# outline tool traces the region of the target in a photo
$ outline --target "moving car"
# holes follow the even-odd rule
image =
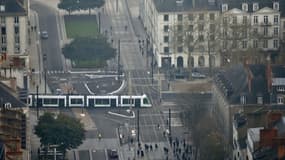
[[[41,38],[44,39],[48,39],[48,32],[46,31],[42,31],[41,34]]]

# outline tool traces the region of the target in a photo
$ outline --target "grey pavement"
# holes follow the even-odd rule
[[[31,71],[33,70],[35,72],[31,72],[31,74],[30,79],[29,85],[30,83],[29,89],[30,93],[36,93],[36,86],[40,87],[39,88],[39,93],[44,93],[44,89],[45,81],[44,76],[42,58],[43,60],[41,53],[41,47],[40,38],[38,27],[39,29],[39,21],[38,16],[36,12],[32,10],[30,10],[30,22],[31,26],[36,26],[37,29],[35,31],[34,29],[30,31],[30,37],[31,41],[30,46],[30,52],[29,59],[30,69]],[[50,91],[48,87],[47,88],[47,93],[51,92]]]

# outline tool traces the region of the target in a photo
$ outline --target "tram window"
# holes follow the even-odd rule
[[[46,104],[57,104],[58,103],[58,99],[50,98],[44,98],[46,99],[42,99],[44,100],[43,103]]]
[[[82,104],[83,103],[82,99],[78,99],[72,98],[71,100],[71,104]]]
[[[98,104],[109,104],[109,99],[96,99],[95,103]]]
[[[144,98],[143,101],[144,104],[149,104],[149,102],[147,98]]]
[[[134,99],[131,99],[131,102],[130,99],[123,99],[123,104],[133,104]]]

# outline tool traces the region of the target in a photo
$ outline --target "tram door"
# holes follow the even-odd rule
[[[116,105],[116,99],[111,99],[111,103],[110,101],[111,107],[116,107],[117,103]]]
[[[64,103],[64,99],[59,99],[59,103],[58,101],[59,107],[66,107]]]
[[[89,99],[88,106],[89,107],[94,107],[95,101],[94,103],[94,99]]]
[[[135,107],[140,107],[141,105],[141,100],[139,99],[135,99]]]
[[[37,105],[37,98],[36,101],[36,107],[41,107],[42,107],[43,104],[42,103],[43,99],[41,98],[39,98],[38,101],[38,106]]]

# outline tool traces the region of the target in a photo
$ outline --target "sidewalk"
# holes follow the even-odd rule
[[[44,93],[45,82],[44,79],[43,65],[42,61],[43,59],[41,53],[41,43],[39,37],[40,37],[40,33],[38,29],[39,27],[39,23],[38,16],[36,12],[32,10],[30,10],[30,22],[31,26],[36,26],[36,29],[30,29],[30,40],[31,38],[30,49],[29,62],[31,71],[35,71],[31,73],[29,84],[29,92],[32,93],[36,93],[36,88],[38,85],[39,89],[39,93]],[[50,93],[50,90],[47,85],[47,93]]]

